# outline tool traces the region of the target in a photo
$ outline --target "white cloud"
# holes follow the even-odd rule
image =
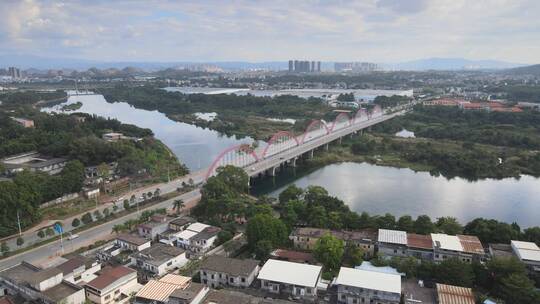
[[[285,60],[289,58],[301,58],[327,60],[362,60],[389,62],[428,57],[467,57],[475,59],[496,59],[527,63],[540,62],[540,32],[540,2],[535,0],[439,0],[293,1],[278,0],[196,1],[131,1],[127,0],[109,1],[71,1],[61,2],[32,0],[20,1],[0,1],[0,53],[24,53],[40,55],[77,57],[104,60],[180,61],[185,60]]]

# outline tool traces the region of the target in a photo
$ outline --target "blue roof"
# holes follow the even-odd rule
[[[403,276],[406,274],[398,272],[395,268],[388,266],[384,266],[378,267],[371,264],[371,262],[365,261],[364,260],[360,266],[356,266],[355,269],[377,272],[382,273],[393,274]]]

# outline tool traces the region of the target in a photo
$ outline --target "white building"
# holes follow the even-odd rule
[[[114,243],[124,250],[127,250],[136,252],[141,251],[151,246],[151,241],[137,235],[131,234],[122,234],[118,235]]]
[[[392,256],[403,257],[407,256],[407,246],[408,240],[406,231],[391,230],[385,229],[379,229],[378,232],[378,241],[377,239],[379,253],[385,256]]]
[[[160,243],[157,243],[152,246],[131,256],[132,265],[138,268],[146,278],[157,276],[162,276],[176,268],[179,268],[185,265],[188,261],[185,251],[180,248]]]
[[[230,258],[216,255],[212,255],[205,259],[200,268],[200,277],[202,283],[214,288],[222,286],[230,286],[242,288],[249,287],[256,277],[260,269],[258,260],[246,259],[240,259]]]
[[[132,293],[136,293],[141,287],[141,285],[137,283],[137,272],[130,268],[123,266],[116,266],[118,267],[104,268],[97,278],[85,284],[86,296],[89,301],[99,304],[117,304],[128,303]]]
[[[464,262],[471,262],[474,260],[479,260],[483,258],[485,254],[484,249],[480,241],[476,236],[464,235],[456,235],[456,236],[444,234],[431,234],[433,244],[434,256],[434,261],[439,262],[451,258],[456,258]]]
[[[540,249],[535,243],[531,242],[518,241],[512,240],[511,242],[511,246],[514,253],[522,262],[526,264],[529,269],[536,272],[540,272]]]
[[[345,267],[341,267],[340,271],[335,283],[338,287],[338,302],[345,304],[378,303],[376,304],[399,304],[401,297],[401,276],[397,274],[393,274],[381,272],[350,268]]]
[[[294,298],[299,299],[314,300],[317,296],[317,287],[321,275],[322,267],[320,266],[283,261],[270,259],[264,264],[259,273],[258,278],[261,282],[262,289],[272,293],[281,293],[292,296]]]
[[[69,282],[76,284],[82,284],[90,281],[96,278],[96,273],[101,270],[101,265],[98,261],[89,259],[85,257],[79,255],[72,258],[55,267],[62,271],[63,275],[63,279]]]

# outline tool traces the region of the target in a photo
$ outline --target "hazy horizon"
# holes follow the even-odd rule
[[[0,2],[0,54],[22,54],[52,58],[67,58],[107,62],[262,62],[285,61],[292,58],[326,61],[366,61],[382,63],[392,63],[431,58],[465,58],[471,60],[493,60],[524,64],[540,63],[540,20],[535,16],[540,10],[540,2],[531,0],[484,0],[474,1],[438,0],[434,1],[420,0],[312,1],[236,1],[229,3],[217,1],[94,1],[90,3],[83,1],[56,2],[35,0],[15,1]]]

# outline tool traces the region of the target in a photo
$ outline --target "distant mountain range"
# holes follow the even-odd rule
[[[520,74],[521,75],[527,75],[540,76],[540,64],[535,64],[537,65],[532,65],[515,68],[509,69],[505,71],[507,73],[516,75]]]
[[[429,58],[427,59],[422,59],[416,60],[393,64],[382,64],[386,69],[395,70],[469,70],[503,69],[513,68],[523,66],[523,64],[512,63],[508,62],[493,60],[470,60],[462,58]]]
[[[238,61],[216,62],[187,62],[183,61],[173,62],[148,62],[126,61],[111,62],[92,60],[69,58],[50,58],[32,55],[8,54],[10,55],[0,55],[0,68],[6,68],[10,66],[14,66],[23,69],[36,69],[40,70],[55,69],[62,69],[85,70],[94,67],[100,69],[106,69],[111,68],[122,69],[126,67],[132,67],[149,71],[161,70],[168,68],[179,68],[206,65],[216,67],[227,71],[242,70],[264,69],[273,70],[286,70],[289,62],[283,61],[253,62]],[[506,69],[524,66],[521,64],[492,60],[471,60],[460,58],[429,58],[405,62],[393,63],[389,64],[385,63],[379,64],[387,70],[433,70]],[[333,70],[333,62],[322,62],[322,70]]]

